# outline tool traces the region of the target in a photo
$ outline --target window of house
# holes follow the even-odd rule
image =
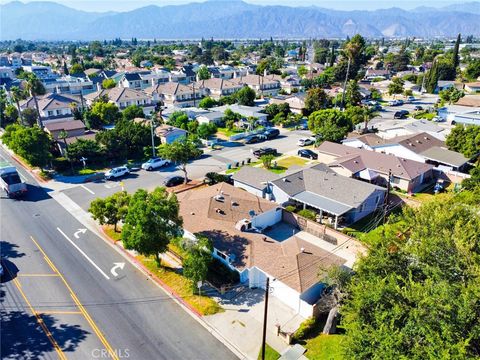
[[[393,176],[391,176],[390,182],[394,184],[399,184],[400,182],[400,178]]]

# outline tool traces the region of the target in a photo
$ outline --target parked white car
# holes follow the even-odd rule
[[[315,143],[315,139],[309,138],[302,138],[298,140],[297,145],[302,147],[304,146],[313,145]]]
[[[171,161],[160,158],[156,157],[157,158],[152,158],[150,159],[146,162],[141,165],[141,168],[145,170],[151,171],[158,168],[169,165]]]
[[[126,166],[122,166],[114,168],[113,168],[109,170],[105,173],[105,178],[108,180],[119,178],[123,176],[127,175],[131,172],[130,171]]]

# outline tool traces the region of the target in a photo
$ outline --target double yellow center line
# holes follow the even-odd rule
[[[31,239],[43,255],[45,260],[52,270],[56,274],[60,277],[66,287],[69,291],[72,298],[79,310],[91,327],[110,355],[112,359],[120,360],[107,340],[79,300],[75,293],[63,276],[58,270],[42,248],[34,238],[30,236]],[[14,281],[16,285],[32,312],[36,317],[38,322],[55,348],[61,360],[62,359],[67,359],[50,332],[43,322],[41,318],[31,305],[22,290],[19,282],[16,278]]]

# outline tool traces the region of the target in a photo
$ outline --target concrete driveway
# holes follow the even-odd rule
[[[265,291],[261,289],[252,289],[240,286],[222,296],[214,296],[215,298],[225,310],[225,312],[204,317],[205,320],[219,331],[231,342],[233,343],[252,359],[257,359],[261,347],[263,326],[264,306],[264,299]],[[281,354],[289,345],[280,337],[276,336],[276,324],[280,325],[282,330],[288,332],[294,332],[305,319],[296,313],[277,298],[270,296],[269,301],[267,328],[267,343]]]

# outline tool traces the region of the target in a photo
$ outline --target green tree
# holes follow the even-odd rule
[[[122,118],[121,113],[119,109],[115,104],[110,102],[106,102],[102,100],[95,101],[90,110],[91,114],[99,119],[102,125],[114,124],[118,120]]]
[[[467,158],[472,158],[480,152],[480,127],[475,125],[470,125],[466,126],[459,124],[452,129],[450,133],[447,137],[446,142],[448,149],[462,153]]]
[[[143,108],[137,105],[130,105],[122,111],[123,118],[126,120],[132,120],[136,118],[145,118],[145,115],[143,111]]]
[[[449,195],[426,203],[418,209],[408,208],[398,223],[380,227],[363,239],[369,244],[369,254],[358,261],[354,268],[355,274],[347,288],[348,293],[341,308],[342,326],[347,330],[344,345],[345,357],[351,359],[474,359],[480,357],[480,323],[478,315],[480,311],[479,281],[480,277],[480,221],[478,205],[468,206]]]
[[[324,141],[330,141],[337,142],[343,139],[353,128],[352,120],[348,117],[346,113],[336,109],[327,109],[323,110],[320,110],[313,113],[309,116],[308,123],[309,129],[317,135]]]
[[[266,155],[262,155],[260,158],[264,167],[264,168],[269,169],[273,168],[272,167],[272,163],[275,157],[273,154],[268,154]]]
[[[202,66],[198,69],[197,74],[197,76],[199,80],[206,80],[211,78],[211,75],[207,67],[206,66]]]
[[[26,108],[22,111],[21,120],[21,124],[25,126],[33,126],[37,124],[38,118],[38,112],[33,108]]]
[[[203,109],[209,109],[217,105],[218,104],[217,101],[210,97],[205,97],[199,102],[198,106]]]
[[[302,65],[300,66],[299,66],[297,71],[298,75],[299,76],[303,78],[308,73],[308,69],[303,65]]]
[[[438,82],[439,78],[438,67],[438,63],[436,59],[433,62],[431,69],[429,70],[425,76],[427,76],[426,83],[425,82],[426,91],[429,93],[434,93],[437,87]]]
[[[50,147],[51,149],[51,140],[48,134],[40,128],[38,126],[28,127],[16,124],[11,124],[6,127],[2,140],[11,150],[24,159],[32,166],[37,166],[43,169],[48,163],[51,158]]]
[[[3,112],[4,117],[4,121],[2,121],[2,126],[4,126],[7,124],[12,123],[17,121],[19,117],[19,114],[17,108],[12,104],[7,104]]]
[[[173,142],[173,143],[161,145],[159,149],[159,154],[162,158],[170,160],[173,163],[177,163],[181,171],[183,171],[185,180],[185,184],[188,182],[187,165],[190,160],[199,157],[203,152],[202,150],[197,148],[196,144],[191,140],[187,138],[182,138]]]
[[[27,92],[29,92],[30,96],[33,97],[34,102],[37,113],[37,123],[40,128],[44,126],[41,117],[40,111],[39,109],[37,96],[45,94],[45,89],[41,81],[37,78],[35,74],[29,73],[26,78],[26,83],[25,87]]]
[[[102,160],[103,151],[97,142],[93,140],[85,139],[76,139],[78,140],[70,144],[66,150],[66,154],[69,160],[79,162],[81,158],[87,158],[91,162],[97,162]]]
[[[96,134],[96,141],[104,147],[109,158],[116,159],[122,159],[133,158],[142,156],[144,147],[151,145],[151,131],[149,126],[123,119],[116,122],[115,129],[101,131]]]
[[[84,70],[82,65],[78,63],[74,63],[70,68],[69,72],[73,75],[77,74],[81,74]]]
[[[397,77],[394,77],[391,82],[388,86],[388,91],[390,96],[391,95],[402,94],[404,90],[404,82],[401,78]]]
[[[153,255],[158,266],[160,266],[160,260],[159,253],[165,252],[171,239],[179,236],[182,232],[182,220],[179,214],[179,204],[175,194],[169,194],[164,187],[159,187],[150,193],[143,189],[137,190],[130,200],[122,231],[122,241],[126,249],[134,250],[143,255],[149,256]]]
[[[15,86],[12,86],[10,90],[10,92],[12,100],[16,105],[18,116],[21,117],[22,113],[22,111],[20,105],[20,100],[26,99],[25,98],[24,90],[23,92],[19,87]]]
[[[103,199],[99,198],[92,201],[88,210],[92,215],[93,219],[98,220],[101,226],[105,224],[114,226],[114,231],[117,232],[117,226],[120,221],[124,221],[128,212],[128,207],[130,200],[130,196],[125,190],[114,194]]]
[[[306,115],[308,115],[316,111],[327,108],[330,104],[331,100],[330,98],[324,90],[319,88],[313,88],[308,90],[307,94],[305,98],[305,107],[304,111]]]
[[[198,282],[206,280],[209,266],[212,260],[212,254],[211,256],[212,247],[211,243],[208,239],[200,238],[195,246],[189,249],[187,257],[183,260],[183,275],[192,281],[192,289],[197,292],[197,284]]]
[[[217,131],[217,126],[213,123],[204,123],[200,125],[199,124],[197,131],[197,135],[202,139],[207,139],[211,136],[215,134]]]
[[[480,77],[480,59],[472,59],[468,64],[466,68],[465,69],[464,74],[467,79],[474,81],[479,77]]]
[[[461,41],[461,34],[458,34],[454,47],[452,55],[452,60],[453,68],[456,69],[459,65],[459,49]]]
[[[239,105],[250,106],[254,106],[254,101],[256,97],[256,95],[255,91],[247,86],[246,86],[241,89],[235,95]]]
[[[182,129],[187,130],[188,124],[190,120],[188,116],[185,112],[181,111],[174,111],[169,117],[167,122],[168,124]]]
[[[104,79],[102,82],[102,88],[105,89],[110,89],[116,87],[116,83],[114,79]]]
[[[464,95],[464,92],[455,88],[456,87],[450,87],[450,88],[440,91],[439,94],[440,99],[444,102],[450,104],[458,102]]]
[[[360,88],[357,81],[353,80],[350,80],[347,85],[346,89],[345,100],[347,107],[352,106],[356,106],[360,105],[362,98],[362,96],[360,92]]]

